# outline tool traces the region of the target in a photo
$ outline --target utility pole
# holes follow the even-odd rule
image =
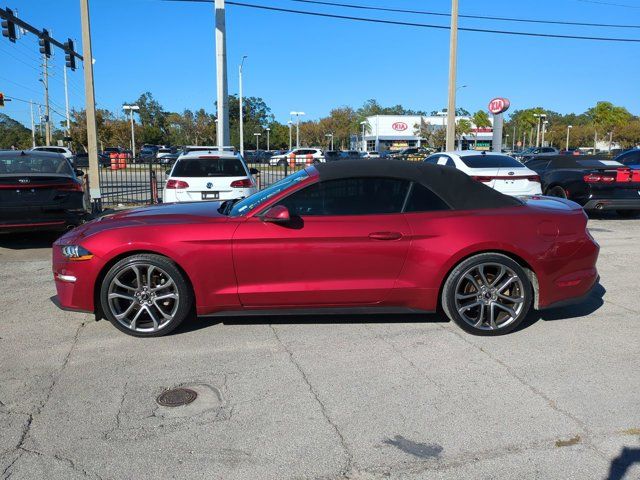
[[[30,100],[30,106],[31,126],[32,143],[32,147],[36,147],[35,132],[34,114],[33,111],[33,102],[34,101]]]
[[[566,150],[569,150],[569,145],[570,131],[573,127],[572,125],[568,125],[567,127],[566,144]]]
[[[87,132],[87,141],[89,165],[89,176],[90,196],[92,204],[92,213],[96,214],[101,212],[102,208],[101,203],[101,194],[99,180],[99,169],[98,158],[95,95],[93,73],[93,61],[91,41],[89,7],[88,0],[80,0],[82,33],[84,77]]]
[[[44,138],[43,131],[43,121],[44,117],[42,113],[42,108],[41,104],[38,104],[38,108],[39,128],[39,133],[40,139]]]
[[[289,133],[289,151],[293,150],[292,149],[292,121],[290,120],[288,121]]]
[[[243,63],[247,57],[246,55],[242,57],[241,63],[239,67],[239,141],[240,145],[239,147],[241,156],[244,156],[244,140],[243,117]]]
[[[270,128],[268,127],[265,129],[267,133],[267,151],[271,150],[270,149]]]
[[[295,115],[296,117],[296,148],[300,148],[299,123],[300,125],[299,119],[301,115],[305,115],[305,112],[294,111],[290,111],[290,115]]]
[[[64,78],[65,100],[65,113],[66,119],[67,137],[70,137],[70,123],[69,100],[68,94],[67,73],[67,68],[63,65]]]
[[[48,59],[46,53],[43,57],[43,82],[45,93],[45,142],[46,146],[50,146],[51,142],[50,112],[49,99],[48,74]]]
[[[228,102],[227,68],[226,55],[226,37],[225,14],[225,0],[215,0],[215,21],[216,27],[215,31],[216,51],[217,94],[217,117],[219,121],[217,128],[217,142],[218,146],[229,146],[230,140]]]
[[[452,0],[451,15],[450,47],[449,58],[449,74],[448,97],[447,123],[446,146],[446,151],[452,151],[455,147],[455,127],[456,105],[456,84],[457,62],[457,48],[458,26],[458,0]]]
[[[513,129],[512,146],[512,152],[515,151],[516,137],[516,126],[514,125]]]

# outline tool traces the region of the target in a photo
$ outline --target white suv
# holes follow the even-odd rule
[[[58,153],[62,154],[66,158],[73,164],[75,157],[74,153],[70,149],[66,147],[52,146],[37,146],[30,149],[33,151],[44,151],[49,152]]]
[[[278,165],[283,166],[289,162],[292,155],[296,158],[294,160],[296,165],[301,165],[309,163],[317,163],[325,161],[322,150],[314,148],[298,148],[284,154],[272,156],[269,160],[270,165],[274,166]]]
[[[202,201],[206,200],[219,201],[238,199],[251,195],[257,191],[256,183],[252,175],[259,172],[254,169],[249,169],[241,156],[233,152],[221,150],[195,151],[183,154],[177,159],[166,179],[163,199],[164,203],[177,202]]]
[[[507,155],[496,153],[467,150],[465,151],[443,152],[432,155],[425,159],[425,163],[447,166],[459,169],[476,180],[504,194],[514,196],[541,195],[541,180],[537,173],[524,166],[521,162]]]

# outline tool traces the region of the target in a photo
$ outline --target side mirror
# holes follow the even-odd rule
[[[278,205],[273,207],[266,212],[263,217],[263,222],[280,223],[288,223],[291,219],[289,211],[287,207],[283,205]]]
[[[81,177],[85,175],[84,171],[83,171],[79,169],[75,169],[74,172],[77,177]]]
[[[251,175],[256,175],[260,173],[261,172],[257,169],[255,168],[250,168],[249,171]]]

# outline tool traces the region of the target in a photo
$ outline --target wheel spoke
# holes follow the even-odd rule
[[[491,285],[492,287],[496,285],[506,272],[506,268],[500,264],[498,273],[496,274],[491,283]]]
[[[515,281],[516,281],[517,277],[510,277],[498,286],[496,288],[497,293],[501,293],[510,285]]]
[[[134,303],[133,301],[127,308],[125,311],[120,314],[116,314],[115,316],[117,320],[120,320],[125,318],[129,315],[136,305],[135,301]]]
[[[483,303],[478,301],[459,308],[458,311],[461,315],[464,315],[464,311],[465,312],[474,307],[483,305]]]
[[[467,300],[472,298],[476,298],[478,295],[478,293],[476,291],[475,293],[467,294],[456,294],[456,299],[461,300]]]
[[[478,293],[480,290],[480,286],[474,277],[469,273],[467,273],[463,278],[472,283],[472,284]]]
[[[134,272],[136,276],[137,288],[139,289],[143,287],[140,270],[139,269],[137,266],[132,266],[131,268]]]
[[[109,299],[120,298],[128,300],[133,302],[136,299],[132,296],[126,295],[119,293],[110,293],[108,296]]]
[[[492,302],[489,306],[489,324],[491,329],[496,329],[497,327],[495,321],[495,306],[496,304]]]
[[[129,326],[132,330],[136,330],[137,325],[137,321],[141,314],[145,309],[144,308],[140,308],[134,317],[131,321]]]
[[[481,304],[480,309],[480,311],[478,319],[474,326],[478,328],[481,327],[484,320],[485,314],[485,305],[483,304]]]
[[[158,330],[159,324],[158,320],[154,314],[150,306],[145,306],[144,308],[147,312],[151,319],[153,323],[153,330],[156,331]]]
[[[151,288],[152,272],[154,271],[155,267],[153,266],[149,266],[147,269],[147,273],[146,277],[147,285],[148,288]]]
[[[487,279],[484,272],[485,265],[480,265],[477,269],[482,282],[484,286],[489,286],[490,284]]]
[[[157,302],[158,301],[154,301],[153,304],[161,315],[162,315],[164,319],[169,320],[173,317],[172,316],[164,311]]]
[[[512,317],[510,318],[514,318],[518,315],[517,314],[513,309],[502,304],[497,302],[494,302],[492,305],[505,311]]]
[[[116,277],[114,280],[115,285],[116,285],[121,288],[131,291],[135,291],[138,289],[135,287],[133,287],[125,284],[120,281],[119,278]]]
[[[169,293],[167,294],[166,294],[158,296],[155,297],[155,301],[157,301],[169,299],[177,299],[178,297],[179,296],[175,293]]]
[[[512,297],[514,298],[501,294],[497,294],[498,298],[504,300],[509,301],[509,302],[518,304],[524,302],[524,299],[520,297]]]
[[[165,283],[150,289],[153,292],[170,287],[174,285],[173,280],[169,278]]]

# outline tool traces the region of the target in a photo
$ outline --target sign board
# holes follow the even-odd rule
[[[408,125],[404,122],[396,122],[392,124],[392,129],[396,131],[404,131],[408,129]]]
[[[488,108],[492,114],[497,115],[507,111],[510,106],[510,103],[508,99],[499,97],[490,101]]]

